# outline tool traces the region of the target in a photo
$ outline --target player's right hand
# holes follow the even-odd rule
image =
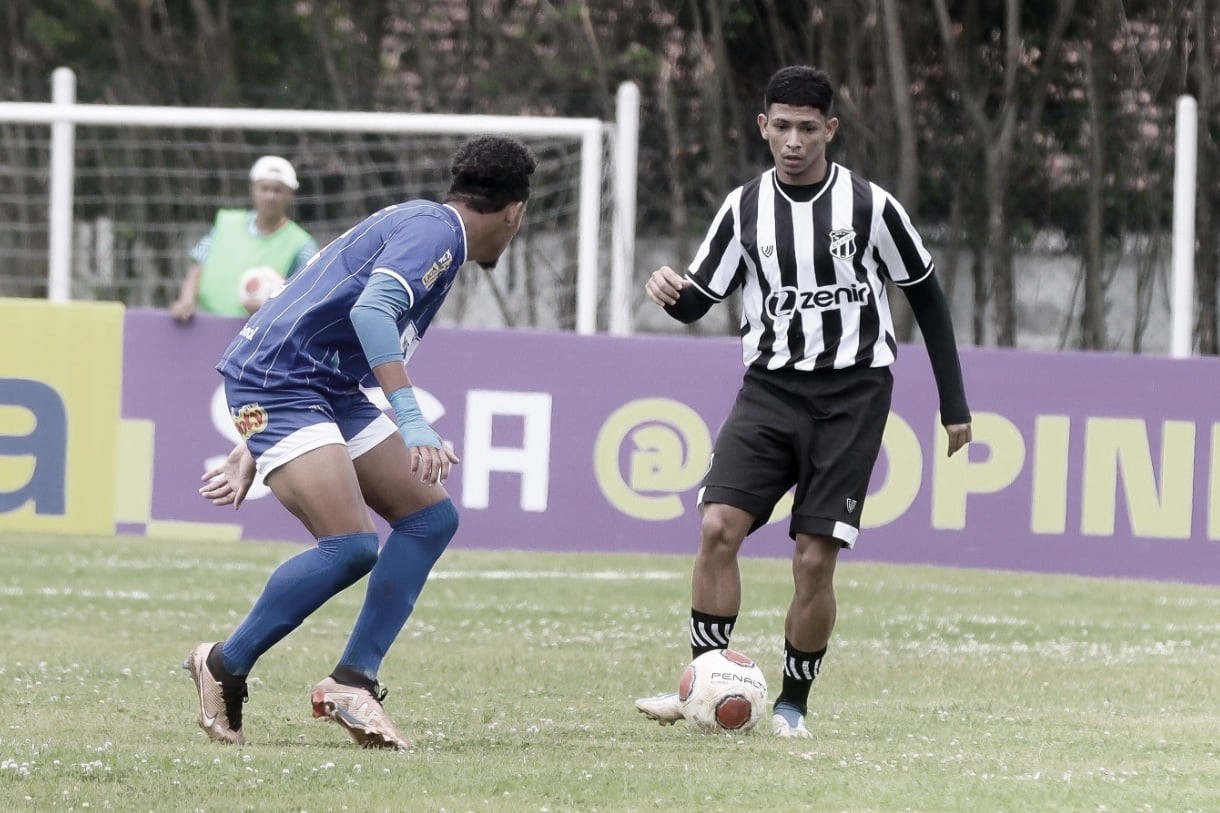
[[[172,317],[176,321],[180,323],[185,323],[191,320],[195,313],[195,304],[185,299],[179,299],[170,304],[169,310]]]
[[[233,505],[235,509],[240,507],[253,482],[255,474],[255,463],[244,443],[238,443],[230,453],[223,464],[203,474],[204,485],[199,490],[200,496],[218,506]]]
[[[651,274],[645,285],[645,291],[650,300],[662,307],[675,304],[682,290],[692,285],[690,279],[668,266],[663,266]]]

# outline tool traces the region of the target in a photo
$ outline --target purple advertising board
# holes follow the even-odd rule
[[[866,505],[862,535],[849,559],[1220,583],[1220,425],[1212,416],[1219,360],[962,348],[962,360],[976,437],[967,453],[946,458],[931,370],[922,346],[903,346],[895,370],[895,395],[885,442]],[[520,330],[476,330],[434,327],[410,364],[426,415],[463,458],[446,485],[462,516],[455,547],[567,551],[593,550],[692,554],[698,537],[697,486],[718,427],[727,414],[743,373],[739,344],[729,337],[650,336],[617,337]],[[261,486],[238,513],[206,504],[197,494],[201,474],[236,441],[213,365],[242,322],[201,316],[184,328],[159,311],[132,310],[126,313],[122,417],[153,424],[151,518],[181,523],[240,523],[242,538],[309,542],[306,532]],[[771,521],[746,541],[746,555],[787,557],[791,551],[783,503]],[[144,532],[130,522],[120,531]]]

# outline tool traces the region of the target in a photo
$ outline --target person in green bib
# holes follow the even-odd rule
[[[269,267],[286,278],[301,268],[319,249],[309,232],[289,218],[287,213],[299,185],[293,165],[282,157],[270,155],[257,159],[249,173],[252,209],[219,209],[212,229],[190,251],[191,262],[179,296],[170,306],[171,317],[182,323],[189,322],[197,311],[224,316],[249,316],[258,306],[242,295],[241,282],[244,274],[251,269]]]

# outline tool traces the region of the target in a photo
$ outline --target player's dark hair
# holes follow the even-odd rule
[[[451,184],[444,202],[461,201],[480,213],[497,212],[510,203],[529,200],[531,177],[537,166],[537,160],[529,148],[515,139],[493,136],[483,136],[471,140],[462,145],[453,156],[450,167]]]
[[[829,77],[823,70],[808,66],[798,65],[783,68],[776,72],[769,81],[764,95],[764,112],[777,103],[800,107],[811,107],[820,111],[828,117],[832,115],[833,103],[833,87]]]

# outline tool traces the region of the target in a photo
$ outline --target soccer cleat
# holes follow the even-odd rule
[[[811,738],[813,734],[806,728],[804,715],[795,707],[786,703],[776,703],[772,720],[773,733],[778,737],[785,738]]]
[[[393,749],[403,751],[411,749],[411,743],[401,733],[383,709],[381,702],[386,697],[387,691],[374,682],[372,691],[366,688],[339,683],[330,676],[315,685],[311,693],[311,701],[314,717],[333,720],[343,727],[357,744],[365,748]]]
[[[681,702],[676,691],[665,693],[651,697],[636,699],[635,708],[649,718],[658,722],[662,725],[671,725],[684,718]]]
[[[215,678],[207,664],[208,656],[217,643],[200,643],[191,650],[183,663],[183,668],[188,670],[198,691],[199,699],[198,725],[211,739],[221,742],[241,746],[245,744],[245,738],[242,732],[242,704],[248,700],[248,690],[245,681],[227,686]]]

